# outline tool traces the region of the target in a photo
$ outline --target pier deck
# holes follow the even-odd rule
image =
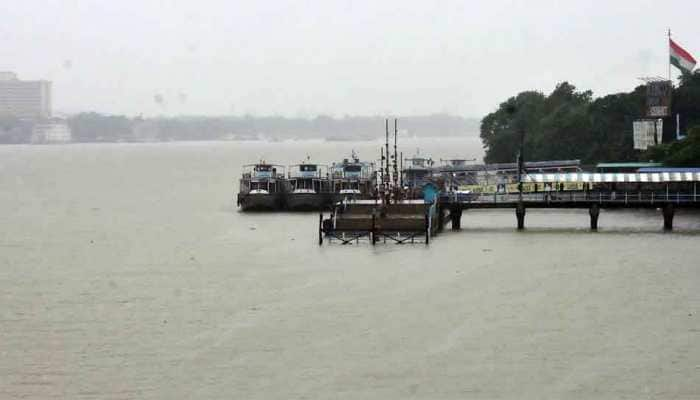
[[[657,192],[579,191],[557,192],[494,194],[440,196],[438,204],[438,230],[442,230],[446,222],[450,221],[453,229],[457,230],[461,228],[461,218],[463,210],[472,209],[515,209],[518,229],[524,229],[525,214],[528,208],[579,209],[588,209],[590,217],[590,226],[592,230],[597,230],[599,214],[601,209],[661,209],[664,221],[664,227],[667,231],[672,229],[675,209],[688,208],[700,208],[700,196],[695,192]]]
[[[601,208],[660,208],[667,204],[671,204],[677,208],[700,208],[700,194],[677,192],[662,193],[658,192],[606,192],[602,191],[576,192],[571,192],[531,193],[522,193],[522,204],[527,208],[590,208],[594,203]],[[514,208],[521,204],[520,195],[515,193],[507,194],[490,194],[451,196],[447,195],[439,197],[439,204],[443,207],[453,207],[457,206],[463,209],[474,208]]]
[[[344,244],[368,240],[373,244],[380,240],[401,243],[414,242],[429,243],[432,236],[443,230],[448,221],[454,231],[461,229],[461,218],[464,210],[473,209],[514,209],[516,217],[518,229],[524,229],[527,208],[547,209],[588,209],[590,217],[590,228],[597,231],[600,209],[661,209],[663,217],[663,225],[666,230],[671,230],[676,209],[700,209],[700,197],[697,193],[673,192],[564,191],[559,192],[492,194],[444,194],[438,197],[436,203],[426,203],[421,200],[404,201],[394,204],[384,205],[375,200],[365,200],[350,202],[342,202],[335,205],[334,210],[326,220],[321,213],[319,220],[319,244],[323,244],[323,238],[338,240]]]

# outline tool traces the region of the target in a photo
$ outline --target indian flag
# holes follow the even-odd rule
[[[685,73],[691,73],[696,65],[696,61],[687,51],[682,48],[671,39],[669,39],[670,53],[670,63],[680,69]]]

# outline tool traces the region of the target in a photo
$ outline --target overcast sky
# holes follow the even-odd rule
[[[133,115],[243,114],[299,116],[361,114],[421,114],[444,112],[479,118],[508,97],[527,88],[550,92],[558,81],[567,80],[598,95],[630,90],[638,83],[637,76],[666,75],[668,54],[665,30],[671,26],[674,38],[689,51],[700,57],[699,1],[479,1],[297,1],[66,1],[4,0],[0,19],[0,70],[16,71],[22,79],[47,79],[53,81],[55,110],[69,112],[92,110]]]

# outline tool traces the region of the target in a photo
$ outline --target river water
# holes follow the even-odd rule
[[[362,159],[377,155],[379,142],[224,143],[121,144],[0,147],[0,399],[145,399],[330,399],[543,399],[700,399],[700,214],[677,212],[674,233],[664,233],[659,211],[602,211],[599,232],[589,233],[587,211],[528,211],[525,232],[517,232],[512,211],[465,211],[460,232],[447,231],[426,245],[317,245],[318,214],[243,214],[236,210],[234,197],[241,165],[263,158],[282,163],[300,162],[307,155],[322,161],[338,160],[355,148]],[[427,139],[402,142],[405,157],[418,147],[435,158],[480,157],[482,152],[477,139]]]

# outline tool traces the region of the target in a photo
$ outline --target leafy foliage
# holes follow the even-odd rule
[[[486,152],[484,162],[514,162],[519,150],[520,132],[524,132],[524,153],[527,160],[580,159],[585,165],[605,161],[625,161],[648,160],[665,161],[670,164],[685,165],[700,165],[695,139],[690,138],[681,142],[675,142],[640,152],[633,149],[632,121],[645,115],[646,86],[639,86],[631,92],[614,94],[594,99],[591,91],[578,91],[569,82],[562,82],[548,95],[538,92],[529,91],[523,92],[501,104],[497,110],[484,117],[481,124],[481,139]],[[687,126],[700,126],[700,73],[682,76],[680,87],[673,90],[672,113],[681,113],[681,130],[685,131]],[[668,121],[664,126],[664,142],[672,142],[675,138],[675,122]]]
[[[700,165],[700,126],[696,126],[689,131],[687,137],[683,140],[656,146],[648,150],[646,156],[648,160],[662,160],[667,166],[676,166],[680,167],[687,166],[696,166]]]

